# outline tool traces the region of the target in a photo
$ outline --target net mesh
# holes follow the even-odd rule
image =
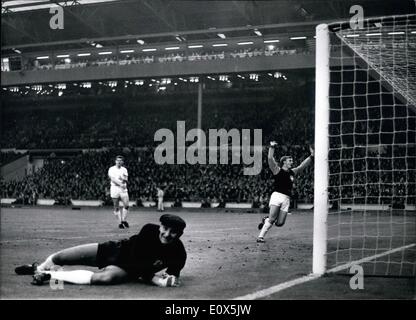
[[[416,14],[397,17],[388,17],[365,21],[363,28],[353,29],[347,24],[334,24],[330,26],[330,66],[329,181],[328,192],[332,207],[328,217],[327,269],[335,268],[362,259],[365,275],[416,276],[416,244],[415,184],[416,162],[415,153],[416,121]]]

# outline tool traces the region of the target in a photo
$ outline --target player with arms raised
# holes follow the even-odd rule
[[[279,227],[283,226],[286,220],[287,215],[290,203],[290,199],[292,192],[293,184],[295,175],[303,171],[306,167],[312,163],[314,155],[314,150],[310,147],[311,155],[306,159],[297,167],[292,169],[293,163],[293,158],[290,156],[285,156],[281,157],[279,165],[274,158],[274,152],[277,145],[276,141],[271,141],[268,153],[268,164],[274,176],[273,191],[269,203],[270,211],[268,217],[263,218],[263,222],[259,224],[260,233],[256,241],[261,243],[265,242],[264,238],[266,234],[274,224]]]
[[[120,229],[128,228],[130,226],[126,220],[129,208],[129,197],[127,188],[128,174],[127,169],[123,166],[124,162],[124,156],[117,156],[115,160],[115,165],[109,168],[108,173],[111,182],[110,193],[111,197],[113,201],[114,210],[114,214],[118,217]],[[123,207],[120,211],[119,204],[119,199],[123,202]]]

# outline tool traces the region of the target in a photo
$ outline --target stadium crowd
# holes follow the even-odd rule
[[[159,129],[166,128],[176,132],[177,120],[185,121],[187,130],[197,127],[197,102],[188,94],[168,94],[141,97],[98,99],[94,102],[83,102],[82,97],[67,102],[54,105],[60,99],[50,98],[51,106],[46,108],[26,107],[21,106],[14,108],[12,103],[4,112],[4,118],[8,119],[2,128],[3,148],[34,149],[68,148],[139,147],[154,145],[154,134]],[[313,110],[306,103],[305,94],[280,95],[278,90],[272,88],[264,92],[256,90],[252,91],[236,89],[223,94],[207,92],[204,97],[202,128],[206,133],[210,128],[239,129],[262,129],[263,141],[275,140],[284,141],[288,136],[292,137],[288,145],[301,145],[308,141],[313,135],[312,121],[307,120],[313,118]],[[300,132],[298,123],[304,124]],[[146,98],[146,103],[137,102]]]
[[[158,187],[163,188],[166,200],[173,201],[177,207],[184,201],[202,201],[204,207],[211,203],[240,202],[252,202],[254,207],[266,207],[271,190],[272,178],[267,162],[266,146],[264,150],[262,168],[260,175],[250,176],[243,175],[243,164],[213,165],[157,165],[154,160],[154,134],[158,129],[167,128],[176,133],[177,120],[186,121],[186,131],[196,127],[196,106],[194,100],[186,98],[189,94],[146,97],[146,103],[137,103],[137,98],[120,100],[92,105],[82,105],[82,99],[78,99],[78,104],[53,108],[8,108],[2,112],[7,120],[2,128],[3,144],[4,148],[30,149],[79,148],[85,151],[71,158],[48,157],[42,169],[20,181],[1,181],[1,198],[15,198],[24,203],[36,203],[37,199],[55,199],[58,204],[69,204],[71,199],[100,200],[109,203],[109,183],[106,170],[113,164],[115,154],[122,153],[126,156],[125,164],[130,173],[128,189],[131,199],[139,203],[156,200]],[[313,111],[307,98],[309,87],[287,86],[283,88],[285,95],[280,94],[279,89],[259,90],[216,91],[211,96],[208,90],[204,96],[205,102],[202,123],[204,132],[211,128],[262,129],[262,140],[265,147],[270,140],[277,140],[280,145],[276,153],[278,157],[290,153],[297,165],[308,155],[308,147],[313,136]],[[380,150],[364,154],[358,149],[353,152],[349,148],[336,149],[330,154],[331,162],[330,197],[336,204],[336,199],[342,198],[343,202],[360,203],[391,203],[393,197],[400,202],[415,203],[414,158],[414,149],[399,146],[391,150]],[[298,176],[294,190],[293,203],[313,203],[313,168],[308,168],[306,173]],[[14,156],[2,154],[2,162]],[[342,180],[342,187],[337,185]],[[369,157],[365,163],[364,156]]]
[[[271,176],[268,171],[266,149],[263,156],[263,169],[259,175],[251,176],[243,174],[244,164],[172,165],[157,165],[154,160],[153,148],[137,150],[130,150],[124,149],[125,157],[125,164],[129,171],[129,181],[128,186],[130,197],[139,204],[144,201],[155,201],[158,186],[165,191],[165,200],[173,201],[177,203],[184,201],[202,201],[206,204],[212,203],[239,202],[249,202],[258,207],[263,206],[267,203],[272,181]],[[37,199],[53,199],[60,204],[70,204],[70,199],[95,200],[102,200],[106,204],[109,200],[109,181],[107,175],[108,167],[114,163],[114,151],[86,152],[67,160],[50,157],[40,170],[20,181],[1,181],[2,198],[16,198],[27,204],[36,203]],[[296,199],[302,198],[301,202],[310,202],[311,188],[310,174],[300,177],[297,183],[297,194]],[[307,154],[306,148],[293,147],[290,151],[298,161]],[[281,147],[279,152],[284,153],[289,151]]]
[[[42,168],[32,175],[20,181],[1,181],[2,198],[16,198],[27,204],[35,204],[37,199],[55,199],[57,204],[69,205],[71,199],[100,200],[109,205],[109,181],[107,175],[108,167],[112,165],[115,153],[124,153],[126,166],[130,172],[128,186],[130,198],[139,205],[145,201],[155,201],[157,197],[157,188],[163,188],[165,195],[165,201],[173,201],[177,207],[184,201],[201,201],[205,207],[218,202],[222,207],[227,202],[239,202],[252,203],[255,208],[266,208],[273,181],[267,165],[266,149],[264,147],[262,169],[259,175],[249,176],[243,174],[244,164],[173,165],[166,164],[160,165],[154,162],[154,148],[149,147],[135,150],[124,149],[118,151],[110,150],[87,152],[66,160],[50,157]],[[356,164],[353,170],[351,160],[341,164],[342,168],[335,162],[331,163],[330,200],[341,199],[343,203],[391,204],[392,198],[400,202],[415,203],[415,183],[404,184],[408,179],[406,170],[395,169],[369,173]],[[292,206],[296,207],[296,203],[313,203],[313,168],[306,168],[306,173],[298,176],[294,188]],[[279,147],[275,152],[280,155],[285,154],[292,154],[296,163],[300,163],[308,154],[307,146]],[[343,179],[342,187],[337,186],[336,179]],[[373,161],[378,161],[375,153]],[[376,169],[381,164],[373,164]]]

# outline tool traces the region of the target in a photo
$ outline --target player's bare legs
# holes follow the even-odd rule
[[[65,249],[49,256],[46,261],[39,266],[33,278],[32,284],[39,285],[43,284],[46,281],[52,279],[62,281],[67,283],[85,285],[85,284],[98,285],[107,285],[120,283],[128,279],[128,275],[126,271],[116,266],[109,266],[97,272],[93,272],[88,270],[71,270],[67,271],[63,270],[53,270],[53,266],[74,265],[97,266],[96,260],[98,248],[98,243],[91,243]]]
[[[158,198],[158,211],[164,211],[163,200],[163,198]]]
[[[124,227],[128,228],[129,226],[129,225],[126,219],[129,211],[129,196],[127,195],[121,197],[121,201],[123,202],[123,207],[120,216],[120,222]]]
[[[128,273],[124,270],[119,267],[112,265],[106,267],[100,271],[93,274],[91,278],[90,284],[95,285],[105,285],[122,283],[128,279]]]
[[[88,270],[74,270],[66,271],[64,270],[50,271],[53,266],[74,265],[96,266],[96,260],[98,247],[98,243],[92,243],[64,249],[52,255],[43,263],[38,268],[38,273],[34,275],[34,281],[31,283],[39,285],[50,279],[59,280],[68,283],[76,284],[107,285],[120,283],[128,279],[128,275],[126,271],[116,266],[109,266],[97,272],[93,272]],[[41,268],[47,268],[44,270]]]
[[[51,255],[42,263],[37,267],[37,271],[47,271],[56,266],[73,265],[77,265],[96,266],[96,259],[98,248],[98,243],[90,243],[69,248],[62,250]]]
[[[88,270],[65,270],[57,268],[58,266],[71,265],[80,265],[96,267],[97,265],[97,259],[98,243],[91,243],[89,244],[81,245],[65,249],[51,255],[42,263],[33,269],[33,279],[32,284],[37,285],[41,285],[51,279],[73,284],[86,285],[104,285],[117,284],[122,282],[128,280],[128,276],[127,272],[119,267],[111,265],[97,272],[93,272]],[[27,269],[31,266],[23,266]]]
[[[283,226],[285,223],[288,213],[287,211],[280,210],[277,220],[276,222],[275,220],[275,225],[279,227]]]
[[[51,255],[42,263],[36,267],[34,263],[32,266],[33,276],[32,284],[36,285],[40,285],[51,279],[76,284],[91,284],[91,280],[94,272],[87,270],[74,270],[66,271],[59,267],[66,265],[75,265],[96,266],[96,262],[98,247],[98,243],[89,243],[91,244],[80,245],[62,250]],[[30,269],[30,266],[21,266],[20,271],[23,268]],[[29,274],[27,273],[20,273],[16,271],[19,274]]]
[[[118,219],[120,224],[122,220],[119,206],[119,199],[117,198],[112,198],[113,204],[113,210],[114,208],[113,212],[114,214]]]
[[[257,239],[257,242],[264,242],[264,237],[265,235],[268,231],[278,219],[280,216],[280,206],[270,205],[269,217],[265,219],[264,224],[261,230]],[[284,218],[285,219],[286,218],[286,214],[285,213]],[[284,224],[284,219],[283,222]]]

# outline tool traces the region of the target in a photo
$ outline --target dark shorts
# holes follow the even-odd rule
[[[100,269],[110,265],[113,265],[122,267],[122,264],[120,259],[121,249],[121,242],[119,241],[106,241],[108,242],[99,243],[97,253],[97,267],[100,268]]]
[[[108,266],[113,265],[121,268],[128,273],[130,278],[136,278],[140,276],[147,278],[151,278],[154,273],[153,271],[149,272],[143,271],[143,268],[138,268],[136,264],[133,264],[127,261],[126,254],[122,252],[122,241],[106,241],[108,242],[99,243],[98,246],[96,262],[98,268],[102,269]]]

